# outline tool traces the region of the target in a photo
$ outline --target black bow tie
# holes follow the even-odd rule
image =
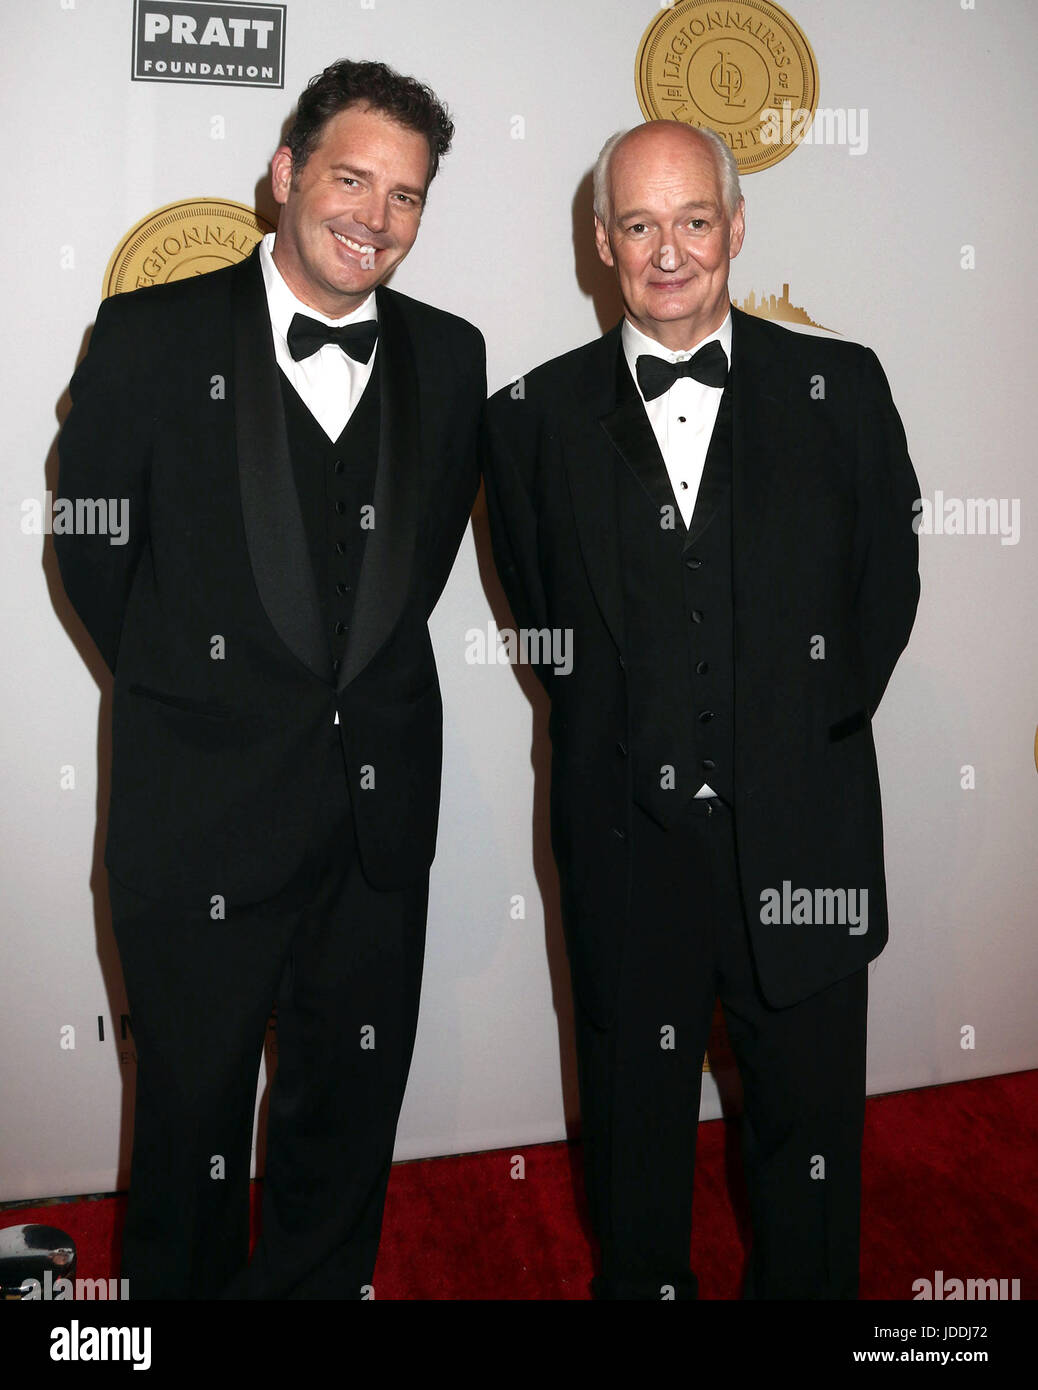
[[[728,360],[719,342],[715,338],[685,362],[671,363],[662,358],[649,354],[640,355],[635,363],[639,387],[643,397],[647,402],[667,392],[679,377],[689,376],[708,386],[724,388],[728,373]]]
[[[318,352],[325,344],[335,344],[356,361],[366,363],[370,360],[378,335],[378,323],[371,320],[337,326],[329,326],[307,316],[295,313],[287,332],[287,341],[291,357],[298,362]]]

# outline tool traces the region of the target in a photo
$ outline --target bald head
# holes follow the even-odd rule
[[[651,122],[619,135],[605,145],[596,170],[595,239],[601,260],[616,271],[627,317],[637,329],[675,351],[686,351],[720,327],[730,307],[727,287],[729,262],[740,251],[744,233],[744,214],[733,157],[718,136],[671,121]]]
[[[670,144],[680,159],[682,150],[708,152],[713,159],[725,211],[730,218],[734,215],[741,198],[738,165],[727,143],[713,131],[707,128],[697,129],[676,121],[653,121],[630,129],[616,132],[604,144],[593,169],[593,204],[595,216],[606,222],[610,205],[612,160],[615,153],[633,143],[636,149],[659,140]]]

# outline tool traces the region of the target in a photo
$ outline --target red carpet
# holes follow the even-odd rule
[[[1038,1070],[874,1098],[867,1103],[863,1164],[862,1299],[911,1299],[914,1280],[935,1277],[1020,1279],[1020,1298],[1033,1299],[1038,1291],[1038,1193],[1034,1179],[1038,1134]],[[375,1287],[378,1300],[587,1299],[592,1266],[584,1215],[579,1144],[558,1143],[396,1165],[390,1182]],[[703,1299],[738,1299],[747,1230],[736,1122],[715,1121],[700,1125],[693,1221],[693,1260]],[[0,1227],[34,1221],[59,1226],[76,1240],[81,1278],[112,1277],[125,1199],[116,1196],[0,1210]],[[525,1178],[512,1179],[512,1158],[518,1153],[525,1159]]]

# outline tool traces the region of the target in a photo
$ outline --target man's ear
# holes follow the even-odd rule
[[[271,182],[272,192],[276,202],[283,205],[287,202],[293,175],[293,164],[291,151],[287,145],[282,145],[275,153],[271,162]]]
[[[609,267],[614,267],[614,260],[605,226],[596,214],[594,219],[596,246],[601,260]]]
[[[738,255],[742,247],[745,233],[745,200],[741,198],[731,222],[729,252],[730,259]]]

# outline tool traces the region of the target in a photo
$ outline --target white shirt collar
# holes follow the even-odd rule
[[[276,233],[268,233],[262,239],[259,245],[260,262],[265,284],[268,306],[272,327],[282,338],[286,338],[294,314],[301,313],[329,326],[340,326],[347,323],[369,321],[377,321],[376,297],[373,291],[358,308],[339,318],[330,318],[299,300],[287,285],[273,259],[272,252]]]
[[[718,329],[693,345],[691,349],[679,353],[668,349],[642,332],[625,316],[622,327],[622,340],[625,353],[633,375],[635,372],[635,364],[639,355],[648,354],[660,357],[672,363],[686,360],[707,343],[716,339],[723,349],[730,365],[732,360],[732,331],[731,308]]]

